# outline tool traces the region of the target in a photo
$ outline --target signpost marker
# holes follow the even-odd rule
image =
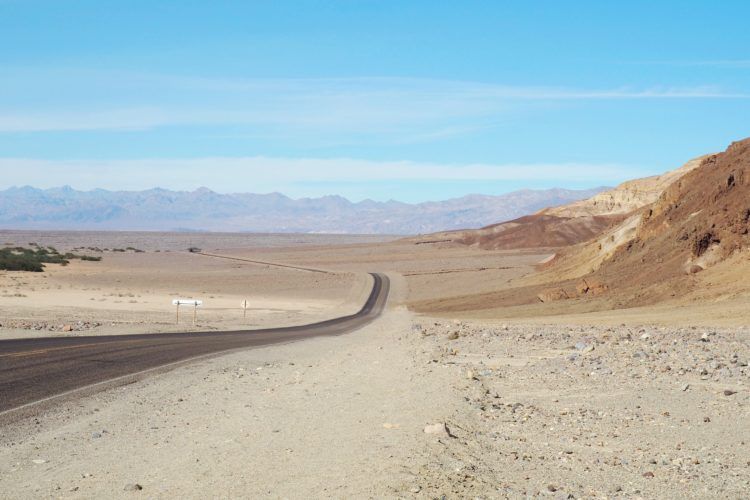
[[[243,320],[247,319],[246,318],[247,309],[248,303],[247,299],[245,299],[241,302],[241,306],[243,309]]]
[[[197,308],[203,304],[202,300],[186,299],[173,299],[172,304],[176,306],[176,321],[179,325],[179,310],[181,305],[191,305],[194,307],[193,312],[193,324],[195,327],[197,316]]]

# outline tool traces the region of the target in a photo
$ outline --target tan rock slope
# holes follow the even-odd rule
[[[603,195],[575,206],[545,211],[537,217],[555,217],[548,212],[567,214],[601,212],[603,205],[614,211],[628,210],[654,197],[654,190],[663,187],[663,191],[652,202],[623,214],[608,214],[623,217],[620,223],[608,227],[593,239],[574,245],[558,248],[554,257],[540,264],[540,271],[518,280],[510,288],[411,304],[415,311],[450,312],[496,310],[505,317],[517,315],[573,314],[653,305],[664,302],[701,305],[736,301],[748,295],[747,283],[750,276],[750,138],[732,144],[725,152],[700,158],[669,174],[651,179],[653,184],[635,181],[616,188],[612,196]],[[586,215],[572,220],[598,216]]]
[[[739,279],[747,263],[741,251],[748,247],[750,224],[750,138],[732,144],[725,152],[701,158],[699,163],[667,187],[657,200],[634,213],[623,223],[610,229],[593,241],[563,250],[535,280],[539,282],[562,281],[581,277],[605,290],[630,290],[626,304],[635,305],[670,297],[677,297],[696,287],[698,282],[689,276],[719,264],[732,265],[736,271],[733,279]],[[569,285],[546,291],[539,296],[542,301],[573,297],[589,294],[584,285],[574,289]],[[724,273],[722,280],[732,280],[732,275]]]
[[[648,177],[625,182],[611,190],[600,193],[590,198],[558,207],[544,209],[539,213],[561,217],[578,217],[628,214],[656,201],[665,189],[684,175],[698,167],[707,156],[703,156],[691,160],[681,167],[657,176]]]
[[[490,250],[553,247],[564,247],[578,244],[603,234],[605,239],[601,245],[604,250],[601,256],[608,256],[611,250],[630,237],[637,220],[632,217],[636,211],[654,202],[668,186],[687,173],[697,168],[705,156],[691,160],[681,167],[661,175],[628,181],[610,190],[597,194],[590,198],[561,206],[544,209],[537,213],[510,221],[491,225],[475,230],[451,231],[428,236],[425,240],[449,241]],[[599,256],[590,255],[590,260]]]

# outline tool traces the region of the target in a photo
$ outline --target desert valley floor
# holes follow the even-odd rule
[[[0,272],[0,338],[250,328],[308,323],[356,312],[369,293],[368,271],[387,272],[392,288],[387,311],[376,322],[351,334],[238,352],[206,359],[47,408],[39,416],[3,422],[0,437],[0,498],[220,497],[329,498],[657,498],[744,498],[750,486],[750,316],[749,293],[711,284],[728,267],[694,275],[690,293],[650,305],[617,309],[597,298],[545,303],[513,302],[507,294],[517,286],[534,282],[538,264],[555,253],[554,249],[489,250],[437,240],[355,236],[48,232],[1,231],[0,244],[106,249],[100,262],[73,261],[67,266],[49,265],[44,273]],[[195,327],[188,312],[176,326],[173,298],[203,299]],[[247,318],[239,304],[248,300]]]

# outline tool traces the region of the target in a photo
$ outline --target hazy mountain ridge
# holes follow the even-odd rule
[[[246,193],[220,194],[203,187],[192,191],[174,191],[158,188],[141,191],[76,190],[68,186],[47,189],[12,187],[0,192],[0,226],[10,229],[83,229],[140,230],[198,230],[221,231],[366,233],[387,234],[412,234],[477,227],[522,216],[546,207],[564,204],[587,198],[606,189],[570,190],[565,189],[523,190],[495,196],[474,194],[448,200],[413,204],[394,201],[379,202],[371,200],[352,202],[340,196],[293,199],[280,193],[258,194]]]

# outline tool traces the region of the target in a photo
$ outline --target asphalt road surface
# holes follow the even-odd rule
[[[68,394],[82,388],[197,357],[240,348],[256,347],[301,340],[313,337],[338,335],[358,329],[375,319],[383,311],[389,290],[389,280],[385,275],[372,274],[374,281],[371,293],[361,310],[355,314],[307,325],[246,331],[170,333],[153,334],[14,339],[0,341],[0,416],[33,406],[36,402],[47,401],[56,396]]]

